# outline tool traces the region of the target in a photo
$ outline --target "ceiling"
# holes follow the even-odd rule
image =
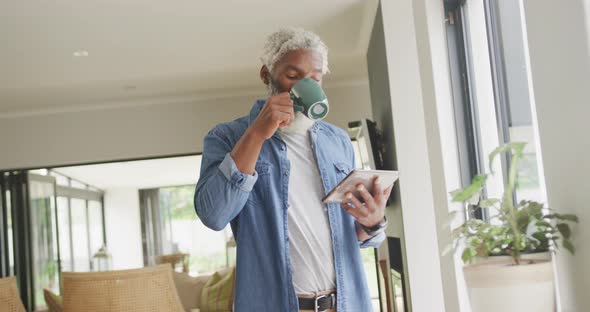
[[[27,112],[57,108],[111,103],[192,94],[219,94],[229,89],[236,90],[258,87],[259,53],[268,34],[283,26],[300,26],[318,33],[329,46],[332,75],[325,82],[366,77],[365,54],[378,0],[301,0],[296,2],[283,0],[213,1],[108,0],[92,1],[55,0],[51,1],[2,1],[0,8],[0,114]],[[77,51],[88,56],[73,56]]]
[[[199,177],[199,172],[201,164],[201,156],[184,156],[182,157],[177,157],[146,160],[119,162],[102,164],[78,166],[56,168],[52,168],[52,170],[84,183],[104,190],[116,188],[130,188],[139,189],[196,184]]]

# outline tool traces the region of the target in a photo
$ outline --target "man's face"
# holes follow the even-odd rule
[[[273,69],[273,73],[268,72],[268,69],[264,65],[261,71],[261,77],[264,83],[268,85],[272,95],[290,91],[292,87],[298,80],[309,77],[321,83],[323,77],[322,70],[322,60],[321,56],[318,52],[308,49],[301,49],[288,52],[279,59],[275,64]]]

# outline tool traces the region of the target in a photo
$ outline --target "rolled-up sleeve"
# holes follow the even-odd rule
[[[217,231],[224,229],[230,221],[238,215],[245,205],[252,189],[256,182],[258,177],[257,171],[252,175],[240,172],[230,154],[233,145],[224,134],[224,133],[215,127],[205,138],[203,148],[200,177],[195,190],[194,201],[195,210],[202,222],[208,227]]]
[[[359,241],[359,244],[360,248],[374,247],[375,248],[379,247],[380,244],[385,240],[386,236],[384,232],[381,233],[364,241]]]
[[[227,153],[219,166],[219,169],[224,176],[228,182],[246,192],[250,192],[254,185],[257,180],[258,176],[257,172],[255,170],[254,175],[245,174],[239,171],[230,153]]]

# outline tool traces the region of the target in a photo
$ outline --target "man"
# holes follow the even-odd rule
[[[260,71],[260,78],[269,91],[269,98],[256,102],[247,116],[217,126],[205,137],[200,179],[196,188],[194,204],[198,215],[205,225],[215,230],[221,230],[230,222],[237,244],[237,262],[234,306],[236,311],[317,311],[360,312],[372,310],[359,247],[378,246],[384,239],[385,205],[392,187],[383,190],[375,180],[374,196],[361,187],[362,199],[348,194],[349,204],[322,204],[321,198],[354,168],[354,154],[351,142],[345,131],[323,121],[313,121],[300,112],[294,113],[293,105],[288,92],[299,79],[310,77],[321,83],[323,76],[328,71],[327,48],[317,35],[301,29],[285,29],[270,35],[261,58],[263,65]],[[333,103],[333,109],[338,109],[337,103]]]

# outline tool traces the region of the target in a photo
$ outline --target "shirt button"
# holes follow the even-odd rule
[[[285,151],[285,149],[286,149],[284,145],[281,145],[280,149],[283,151]]]
[[[287,171],[285,171],[284,175],[287,176],[289,175],[289,172]]]

